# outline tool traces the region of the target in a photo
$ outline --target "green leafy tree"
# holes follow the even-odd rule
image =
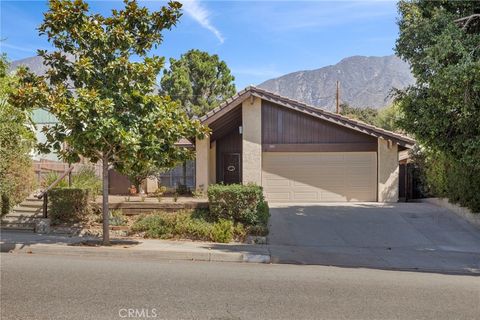
[[[480,128],[479,124],[480,114],[480,33],[461,26],[455,20],[472,14],[480,8],[480,3],[473,1],[400,1],[398,6],[400,14],[399,24],[400,34],[396,46],[396,51],[401,57],[409,62],[417,83],[399,95],[398,101],[404,115],[401,121],[401,126],[414,135],[419,142],[472,163],[479,163],[480,155]]]
[[[169,69],[164,70],[164,74],[161,80],[161,94],[170,96],[174,100],[178,100],[187,113],[191,117],[200,117],[216,107],[222,102],[235,94],[236,90],[233,82],[234,78],[231,74],[230,70],[225,62],[220,60],[218,55],[211,55],[206,52],[198,50],[189,50],[177,60],[171,57]]]
[[[6,57],[3,54],[0,58],[0,199],[1,215],[8,213],[11,207],[24,199],[31,190],[34,179],[34,175],[32,161],[30,154],[34,147],[35,137],[32,124],[30,120],[30,114],[26,111],[15,108],[8,103],[8,98],[16,85],[17,79],[16,77],[7,73],[8,65]]]
[[[344,115],[348,117],[362,121],[369,124],[375,124],[376,121],[378,116],[378,110],[370,107],[363,108],[357,107],[352,107],[345,103],[342,103],[340,107],[340,114]]]
[[[190,118],[201,117],[227,99],[235,94],[236,90],[233,77],[230,70],[225,62],[220,60],[218,55],[210,55],[209,53],[198,50],[192,49],[181,56],[179,60],[170,59],[170,65],[169,69],[165,70],[161,82],[161,90],[159,94],[169,96],[180,103]],[[187,166],[185,160],[183,163],[183,184],[186,188],[186,176]]]
[[[396,45],[396,53],[410,63],[412,71],[416,79],[416,84],[397,94],[397,100],[402,114],[400,126],[413,135],[424,147],[431,157],[430,162],[441,162],[443,170],[438,170],[439,166],[431,172],[446,174],[443,178],[434,178],[430,181],[443,181],[467,194],[460,195],[449,192],[451,200],[459,202],[480,211],[480,184],[477,178],[480,174],[480,18],[473,18],[467,25],[466,20],[458,20],[479,12],[480,6],[479,1],[433,1],[418,0],[414,1],[400,1],[398,7],[400,15],[399,23],[400,33]],[[459,173],[464,172],[461,179],[453,178],[450,173],[455,171]]]
[[[109,244],[108,171],[111,166],[122,172],[141,171],[152,166],[159,167],[169,167],[189,156],[189,151],[174,145],[182,137],[202,137],[205,131],[198,121],[191,121],[175,101],[154,93],[156,79],[165,62],[163,58],[148,53],[162,42],[162,31],[174,27],[180,17],[181,3],[170,2],[159,10],[152,12],[133,0],[125,0],[123,10],[113,10],[108,17],[89,12],[89,5],[82,0],[50,0],[49,9],[44,15],[44,20],[39,29],[41,35],[45,35],[58,50],[50,53],[39,51],[49,69],[45,76],[36,76],[25,70],[19,70],[20,86],[11,99],[15,104],[24,108],[43,108],[55,116],[60,123],[45,129],[47,141],[41,148],[46,150],[54,149],[66,162],[77,162],[81,155],[94,163],[103,161],[103,242]],[[141,61],[132,63],[132,56]]]
[[[401,131],[398,125],[399,120],[401,117],[401,113],[399,108],[397,104],[393,104],[389,106],[380,109],[376,109],[369,107],[365,108],[355,107],[350,106],[347,104],[342,104],[340,113],[348,117],[359,120],[372,125],[391,131]]]
[[[393,103],[393,104],[384,108],[378,110],[378,114],[374,124],[379,127],[391,131],[396,132],[403,131],[399,126],[399,122],[402,116],[401,111],[397,103]]]

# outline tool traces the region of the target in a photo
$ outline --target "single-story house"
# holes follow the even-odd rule
[[[314,202],[363,201],[396,202],[399,197],[399,152],[411,148],[416,142],[411,138],[302,103],[256,87],[251,86],[246,88],[200,119],[202,123],[210,127],[211,133],[207,138],[195,140],[196,158],[196,188],[206,190],[209,184],[220,183],[253,183],[263,186],[266,199],[271,202]]]

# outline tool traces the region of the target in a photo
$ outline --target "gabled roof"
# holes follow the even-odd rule
[[[180,140],[175,143],[175,146],[180,147],[193,148],[194,146],[189,140],[185,138],[181,138]]]
[[[415,144],[415,140],[404,135],[393,132],[356,120],[303,103],[254,86],[249,86],[225,101],[218,107],[212,110],[199,119],[204,124],[210,124],[224,115],[250,97],[256,97],[299,112],[333,123],[376,137],[392,141],[406,148],[411,148]]]

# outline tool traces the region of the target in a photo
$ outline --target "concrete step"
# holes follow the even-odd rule
[[[37,203],[41,203],[43,202],[43,198],[41,199],[39,199],[35,197],[30,196],[28,197],[23,201],[35,202]]]
[[[42,218],[42,215],[32,216],[24,216],[20,215],[16,216],[12,215],[8,215],[3,217],[2,216],[1,222],[2,224],[15,223],[35,223],[35,220],[38,219]]]
[[[25,207],[22,205],[21,205],[13,208],[12,212],[16,213],[14,212],[27,213],[25,214],[32,213],[41,212],[42,210],[42,208],[32,207]]]
[[[2,218],[2,220],[8,221],[27,220],[38,219],[43,218],[43,214],[41,213],[32,214],[26,213],[27,214],[17,213],[10,213]]]
[[[36,201],[26,200],[19,204],[19,206],[24,207],[38,208],[42,208],[43,206],[43,201]]]
[[[35,223],[4,223],[2,222],[1,226],[0,224],[0,229],[5,230],[25,231],[29,231],[34,232],[35,230]]]

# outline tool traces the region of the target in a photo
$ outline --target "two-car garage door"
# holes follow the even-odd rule
[[[308,202],[363,201],[376,201],[377,179],[377,167],[376,152],[263,152],[262,185],[268,201],[273,202]]]

